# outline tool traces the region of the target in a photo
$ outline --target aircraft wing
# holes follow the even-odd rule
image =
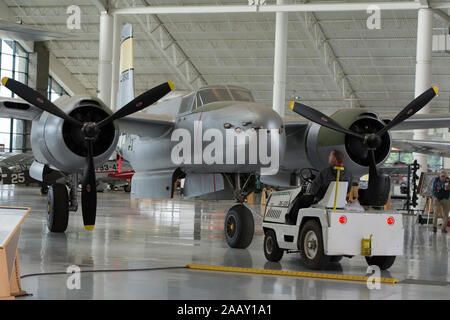
[[[439,155],[445,157],[450,157],[450,142],[423,141],[417,140],[395,140],[395,138],[392,142],[392,146],[406,152],[411,152],[427,154],[434,155]]]
[[[121,133],[135,134],[144,137],[153,137],[173,127],[175,120],[171,115],[159,114],[149,114],[141,112],[118,120]],[[14,98],[4,98],[0,97],[0,117],[27,120],[32,120],[41,114],[42,110],[30,104],[23,100]]]
[[[22,153],[11,155],[9,154],[4,156],[0,161],[0,165],[8,166],[13,166],[17,164],[21,164],[29,166],[35,160],[34,156],[32,152],[25,152],[27,153]]]
[[[14,98],[6,98],[0,97],[0,117],[19,119],[26,120],[32,120],[41,114],[43,111],[23,100]]]
[[[450,114],[417,114],[399,124],[395,126],[392,130],[396,131],[399,130],[427,129],[434,128],[450,128]],[[396,116],[394,115],[381,115],[380,119],[387,123]]]
[[[175,119],[170,115],[162,114],[157,114],[137,113],[130,116],[125,117],[118,120],[120,131],[122,133],[139,135],[137,136],[151,138],[161,136],[161,134],[168,130],[172,129],[175,123]]]

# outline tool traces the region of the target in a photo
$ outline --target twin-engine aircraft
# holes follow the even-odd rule
[[[123,29],[121,41],[121,71],[118,96],[118,110],[115,114],[100,99],[86,96],[62,97],[53,103],[32,89],[12,79],[4,78],[1,83],[27,102],[8,99],[0,100],[0,115],[32,121],[31,144],[35,159],[29,174],[35,179],[50,184],[48,229],[54,232],[65,232],[68,222],[69,210],[76,210],[77,193],[75,183],[68,188],[50,180],[51,173],[56,171],[72,176],[82,175],[82,211],[85,228],[92,231],[96,216],[95,168],[109,159],[115,150],[130,163],[135,172],[132,180],[131,198],[172,198],[176,179],[185,178],[184,198],[219,199],[234,199],[238,203],[229,209],[224,222],[225,238],[232,248],[246,248],[252,241],[254,224],[252,212],[245,204],[246,196],[255,189],[255,177],[260,176],[262,182],[274,186],[285,187],[298,185],[301,168],[321,169],[326,166],[329,152],[336,149],[344,153],[345,170],[351,171],[354,176],[366,174],[370,170],[376,180],[383,180],[376,170],[389,156],[392,143],[391,130],[434,128],[450,127],[450,114],[434,116],[412,116],[428,103],[439,91],[436,87],[431,88],[415,99],[395,117],[384,117],[364,108],[341,109],[329,117],[298,102],[290,104],[293,111],[302,115],[283,119],[270,107],[256,103],[250,91],[243,88],[224,85],[210,86],[185,94],[164,96],[174,88],[171,82],[163,83],[134,99],[134,85],[133,44],[132,27],[128,24]],[[380,199],[369,198],[366,204],[377,206]]]

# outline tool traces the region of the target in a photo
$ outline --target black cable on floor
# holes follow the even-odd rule
[[[149,268],[127,269],[116,269],[94,270],[80,270],[79,274],[80,273],[90,273],[111,272],[125,272],[146,271],[171,270],[176,269],[186,269],[189,267],[185,266],[177,266],[173,267],[169,267]],[[58,275],[69,275],[74,273],[62,272],[48,272],[46,273],[39,273],[22,275],[20,278],[23,279],[29,277],[37,276]]]

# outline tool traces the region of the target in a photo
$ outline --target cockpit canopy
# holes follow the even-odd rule
[[[179,114],[187,112],[192,111],[205,105],[213,102],[222,101],[234,101],[253,102],[255,101],[251,93],[248,89],[243,88],[234,86],[217,85],[215,86],[210,86],[201,88],[194,92],[183,97],[180,105]]]

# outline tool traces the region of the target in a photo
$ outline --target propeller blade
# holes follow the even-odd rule
[[[87,143],[87,155],[85,165],[83,172],[82,191],[81,198],[82,196],[82,208],[83,222],[86,230],[93,230],[95,225],[96,213],[97,198],[96,189],[96,182],[94,165],[93,158],[93,145],[94,141],[91,139],[86,139]]]
[[[77,125],[82,126],[82,123],[68,115],[51,102],[49,100],[33,89],[13,79],[5,77],[2,80],[2,84],[7,88],[20,97],[26,101],[42,110],[68,121],[72,123]]]
[[[147,91],[136,98],[107,118],[98,123],[98,128],[101,128],[106,125],[113,121],[134,113],[144,109],[157,101],[163,97],[168,93],[173,90],[174,86],[173,82],[169,81],[153,88]]]
[[[389,122],[389,124],[376,133],[378,136],[382,136],[386,132],[391,129],[395,126],[407,119],[416,113],[420,110],[427,104],[438,94],[439,90],[435,85],[420,95],[407,105],[393,120]]]
[[[331,118],[327,116],[319,111],[298,102],[291,101],[289,105],[290,109],[313,122],[336,131],[356,137],[362,139],[366,138],[362,135],[344,128],[339,124]]]
[[[369,152],[369,182],[370,180],[370,176],[374,176],[372,177],[378,176],[378,171],[376,165],[375,151],[374,149],[370,149]]]

